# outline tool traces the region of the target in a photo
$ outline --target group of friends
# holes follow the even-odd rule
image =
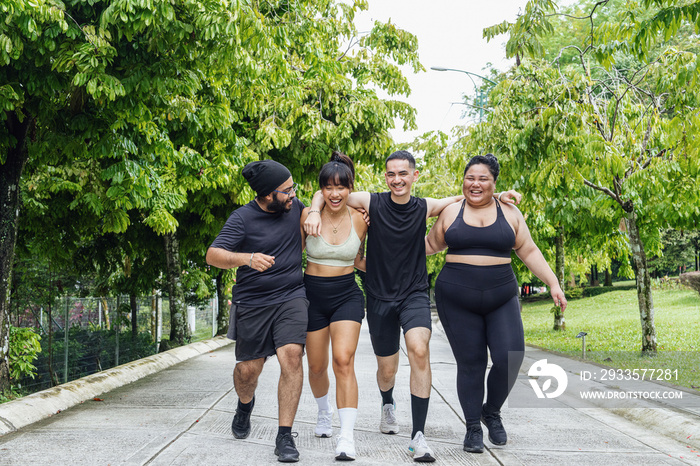
[[[354,359],[365,309],[365,299],[354,278],[355,268],[365,271],[366,315],[377,366],[377,381],[381,399],[380,432],[393,435],[400,432],[393,392],[399,361],[400,336],[402,330],[410,368],[412,428],[409,450],[416,462],[432,462],[436,459],[424,436],[432,382],[429,345],[432,329],[426,256],[447,249],[446,262],[436,281],[435,298],[439,317],[457,362],[457,390],[467,428],[463,449],[476,454],[484,451],[482,423],[487,427],[489,440],[496,445],[505,445],[508,439],[499,413],[514,383],[523,358],[524,341],[517,282],[510,263],[512,250],[549,288],[555,304],[565,310],[566,300],[556,277],[532,239],[522,214],[514,205],[521,197],[516,191],[494,192],[500,166],[493,154],[472,157],[464,170],[461,196],[438,199],[413,197],[410,190],[419,177],[414,158],[408,151],[397,151],[385,160],[388,193],[354,192],[355,171],[351,158],[337,151],[319,172],[319,187],[308,208],[296,198],[296,186],[289,170],[278,162],[263,159],[246,165],[242,173],[257,197],[232,213],[207,252],[207,263],[221,269],[238,268],[233,294],[228,337],[236,340],[233,379],[239,400],[232,423],[233,436],[241,440],[250,434],[256,387],[266,359],[276,354],[280,367],[278,390],[278,431],[274,450],[280,462],[296,462],[300,457],[291,431],[303,386],[303,355],[306,348],[310,386],[319,408],[315,436],[331,438],[334,409],[329,399],[328,365],[331,360],[336,382],[335,401],[340,424],[335,453],[336,460],[355,460],[356,452],[353,434],[357,414],[358,386],[354,370]],[[484,401],[484,383],[489,353],[492,361]],[[438,218],[426,237],[426,220],[431,217]],[[302,272],[302,252],[306,249],[307,266]]]

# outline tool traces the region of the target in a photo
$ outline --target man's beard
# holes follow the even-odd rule
[[[280,201],[277,196],[277,193],[273,193],[273,200],[267,205],[267,209],[271,212],[277,213],[288,212],[290,211],[292,206],[287,207],[287,201],[283,202]]]

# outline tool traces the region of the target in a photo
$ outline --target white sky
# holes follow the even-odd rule
[[[497,70],[506,70],[512,62],[505,60],[505,36],[499,36],[488,43],[483,37],[483,28],[505,21],[514,21],[526,4],[526,0],[493,0],[483,3],[471,0],[369,0],[369,10],[358,15],[355,22],[360,32],[369,31],[375,20],[386,22],[390,19],[393,24],[416,35],[419,43],[419,58],[426,71],[414,75],[408,67],[403,70],[413,91],[409,97],[393,97],[407,102],[417,109],[417,131],[403,132],[402,124],[391,132],[396,142],[410,142],[417,136],[431,130],[440,130],[449,134],[454,126],[469,124],[469,118],[462,118],[465,106],[451,103],[463,101],[462,95],[474,95],[474,85],[467,74],[450,71],[441,72],[430,70],[431,66],[459,69],[485,75],[484,68],[490,61]],[[479,85],[478,78],[474,78]]]

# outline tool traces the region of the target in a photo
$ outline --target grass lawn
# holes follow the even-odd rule
[[[641,329],[636,290],[611,291],[594,297],[571,300],[565,313],[566,331],[553,331],[552,301],[523,302],[522,312],[526,343],[577,357],[581,357],[581,339],[575,337],[581,331],[586,332],[586,359],[612,367],[624,369],[669,369],[672,373],[669,383],[700,390],[700,298],[696,292],[684,289],[654,290],[653,294],[658,348],[658,354],[654,357],[641,357]]]

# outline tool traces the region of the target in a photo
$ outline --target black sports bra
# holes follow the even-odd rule
[[[495,257],[510,258],[512,249],[515,244],[515,233],[505,218],[499,202],[496,200],[497,210],[497,218],[493,224],[483,227],[477,227],[466,224],[463,219],[465,201],[463,201],[457,217],[445,233],[445,241],[449,248],[446,254],[490,256]]]

